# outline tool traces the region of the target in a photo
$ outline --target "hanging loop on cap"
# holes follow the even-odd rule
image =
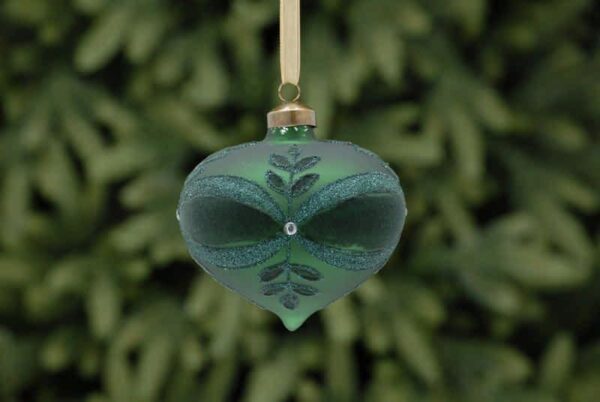
[[[282,82],[279,87],[278,89],[278,93],[279,99],[283,102],[295,102],[299,100],[301,96],[301,90],[298,84],[297,84]],[[284,95],[283,92],[285,85],[289,85],[293,86],[296,92],[295,96],[291,99],[287,99]]]

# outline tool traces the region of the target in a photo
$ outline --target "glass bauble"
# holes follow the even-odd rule
[[[311,126],[272,127],[263,141],[244,144],[224,149],[206,158],[187,178],[181,196],[177,214],[185,241],[194,260],[223,286],[233,290],[259,306],[277,314],[289,330],[295,330],[312,314],[353,290],[384,266],[399,241],[407,212],[403,193],[396,175],[387,164],[371,152],[347,142],[316,140]]]

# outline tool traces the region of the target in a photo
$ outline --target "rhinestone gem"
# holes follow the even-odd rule
[[[293,222],[289,222],[284,225],[284,230],[283,230],[286,235],[291,236],[295,235],[297,233],[298,229],[295,223]]]

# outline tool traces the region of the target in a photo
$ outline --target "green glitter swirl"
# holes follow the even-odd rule
[[[330,265],[347,270],[352,271],[377,270],[383,266],[393,251],[394,247],[390,247],[385,249],[368,251],[361,251],[349,250],[328,246],[314,242],[298,235],[298,242],[312,255]]]
[[[217,267],[225,269],[237,269],[250,268],[267,260],[277,253],[288,241],[285,235],[281,234],[277,234],[276,238],[265,240],[253,245],[241,247],[220,247],[204,246],[192,241],[192,247],[193,255],[197,257],[199,264],[206,262]]]
[[[258,185],[247,179],[235,176],[222,175],[224,176],[212,176],[199,179],[195,182],[186,187],[181,197],[181,204],[199,197],[209,197],[226,198],[234,200],[247,206],[252,207],[268,215],[279,223],[284,223],[285,219],[285,215],[281,209],[268,192]]]
[[[381,193],[401,193],[401,189],[394,177],[380,172],[372,172],[351,176],[337,180],[329,184],[313,195],[301,205],[294,217],[294,221],[298,224],[305,222],[319,212],[332,208],[350,199],[364,194]]]

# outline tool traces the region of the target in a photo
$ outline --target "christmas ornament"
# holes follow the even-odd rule
[[[282,83],[290,83],[298,88],[296,99],[284,103],[268,114],[268,131],[265,140],[227,148],[208,157],[194,169],[185,181],[177,213],[184,239],[194,260],[221,284],[235,291],[259,306],[277,314],[289,330],[295,330],[311,315],[354,289],[384,266],[399,241],[406,214],[405,202],[398,178],[388,165],[373,153],[348,142],[316,140],[314,133],[316,119],[314,111],[299,103],[299,0],[281,0],[281,35]]]

